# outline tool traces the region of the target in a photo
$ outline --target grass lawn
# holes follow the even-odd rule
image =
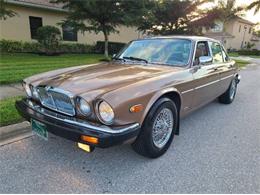
[[[23,121],[22,117],[19,115],[15,107],[15,101],[20,99],[23,97],[11,97],[13,98],[9,98],[1,100],[0,101],[0,126],[5,126],[11,124],[17,123]]]
[[[239,67],[242,68],[249,64],[250,64],[250,62],[242,60],[235,60]]]
[[[240,55],[236,52],[231,52],[227,54],[231,57],[233,57],[244,56],[254,58],[260,58],[260,56],[254,55]]]
[[[58,56],[40,56],[36,54],[30,54],[16,53],[12,54],[8,53],[9,54],[1,54],[0,65],[0,84],[6,84],[19,82],[23,79],[27,77],[35,74],[52,70],[67,67],[95,63],[99,61],[105,57],[99,54],[66,54]]]

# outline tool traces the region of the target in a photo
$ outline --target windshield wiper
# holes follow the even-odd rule
[[[142,61],[146,63],[148,63],[148,61],[144,59],[130,56],[131,57],[123,57],[123,59],[127,59],[137,61]]]
[[[111,58],[114,60],[118,60],[123,61],[125,62],[126,60],[122,58],[116,57]]]

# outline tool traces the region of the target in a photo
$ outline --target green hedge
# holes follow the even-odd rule
[[[255,55],[260,56],[260,50],[252,49],[254,50],[240,50],[236,52],[240,55]]]
[[[110,42],[109,41],[108,46],[109,55],[117,54],[126,44],[127,43],[115,42]],[[95,53],[104,53],[104,41],[97,41],[97,42],[94,49]]]
[[[42,53],[44,50],[41,45],[37,42],[30,42],[16,41],[6,40],[2,39],[1,41],[0,39],[0,46],[1,52],[14,53],[20,53],[18,52],[25,53]],[[72,43],[61,43],[58,47],[57,49],[58,53],[92,53],[94,49],[94,46],[86,44]]]

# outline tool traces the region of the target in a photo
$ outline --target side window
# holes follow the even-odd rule
[[[223,58],[222,49],[220,45],[220,44],[214,42],[210,42],[210,47],[212,52],[213,62],[214,63],[220,63],[224,62]]]
[[[31,37],[32,39],[36,39],[37,37],[37,29],[40,27],[42,27],[42,19],[41,17],[37,17],[29,16],[29,20],[30,26]]]
[[[198,42],[197,45],[195,55],[194,65],[198,65],[199,63],[199,57],[204,56],[210,56],[209,50],[207,42],[203,41],[204,42]]]

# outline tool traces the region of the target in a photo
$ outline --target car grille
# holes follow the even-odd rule
[[[54,110],[58,112],[72,116],[76,115],[75,114],[75,111],[73,102],[68,92],[64,91],[60,89],[49,87],[37,87],[37,91],[42,105],[52,110]]]

